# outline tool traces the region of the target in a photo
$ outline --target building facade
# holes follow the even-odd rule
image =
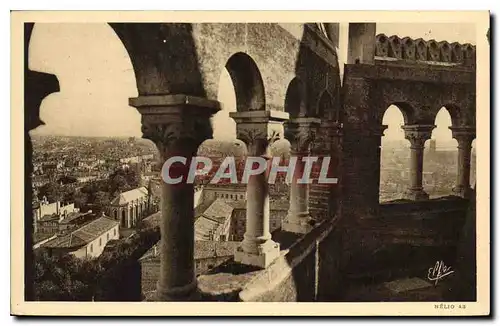
[[[151,203],[149,199],[148,191],[146,187],[142,187],[121,193],[111,201],[108,211],[111,217],[120,222],[120,226],[123,228],[134,228],[140,220],[148,215],[151,209],[150,207]]]
[[[119,239],[119,223],[107,216],[102,216],[95,220],[94,220],[75,230],[62,236],[59,236],[54,239],[44,243],[41,247],[48,251],[52,255],[70,254],[78,258],[94,258],[100,256],[109,240]]]

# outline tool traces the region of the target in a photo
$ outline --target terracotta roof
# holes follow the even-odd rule
[[[39,221],[42,222],[55,220],[59,220],[59,219],[58,215],[54,213],[55,214],[47,214],[42,216]]]
[[[37,232],[33,234],[33,243],[36,244],[40,242],[50,238],[56,234],[55,232],[49,233],[43,233]]]
[[[289,206],[289,202],[288,198],[284,199],[271,199],[269,204],[270,208],[270,210],[274,211],[279,210],[288,210]],[[245,210],[246,208],[246,200],[241,200],[233,201],[229,200],[228,199],[227,204],[231,205],[234,209],[241,209]]]
[[[111,217],[103,216],[65,235],[50,241],[43,245],[44,247],[55,248],[73,248],[80,247],[89,243],[100,236],[107,231],[119,224],[119,222],[110,218]]]
[[[210,240],[210,232],[215,232],[219,226],[224,224],[227,219],[231,218],[232,213],[234,208],[223,200],[221,199],[217,199],[200,215],[199,215],[195,222],[195,240]]]
[[[202,259],[220,257],[232,257],[236,249],[240,242],[232,241],[210,241],[196,240],[194,250],[194,259]],[[160,244],[159,240],[155,245],[146,252],[139,260],[141,261],[145,260],[152,261],[160,261],[160,252],[161,251],[157,250],[155,255],[155,247],[159,248]]]
[[[65,218],[59,222],[62,224],[65,224],[70,223],[74,220],[80,217],[85,216],[90,214],[90,212],[83,213],[79,212],[72,212],[68,214],[67,214]]]
[[[116,206],[126,205],[128,203],[135,200],[148,195],[148,191],[146,187],[141,187],[129,191],[123,192],[112,200],[111,205]]]

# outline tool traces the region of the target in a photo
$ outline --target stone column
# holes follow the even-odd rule
[[[457,140],[458,144],[457,180],[455,188],[453,188],[453,192],[458,196],[465,198],[469,198],[472,191],[470,184],[470,170],[471,148],[472,142],[476,136],[476,131],[475,127],[449,127],[452,131],[452,136]]]
[[[297,157],[293,178],[290,187],[290,205],[287,217],[282,225],[282,230],[289,232],[304,234],[309,232],[317,222],[311,217],[309,210],[309,183],[298,183],[303,175],[306,163],[301,159],[310,155],[310,147],[311,143],[314,139],[315,134],[315,130],[319,125],[322,120],[315,118],[297,118],[289,121],[286,125],[285,137],[291,143],[291,157]]]
[[[186,157],[186,164],[176,163],[168,170],[162,170],[162,178],[167,174],[172,178],[183,177],[179,183],[166,183],[163,179],[161,189],[161,213],[160,272],[156,296],[157,301],[183,301],[196,300],[198,296],[194,259],[194,209],[193,204],[194,188],[192,183],[187,183],[186,178],[191,158],[195,155],[200,144],[207,139],[212,138],[212,130],[209,118],[221,108],[219,102],[185,95],[167,95],[165,96],[146,96],[130,99],[130,105],[136,107],[142,116],[142,126],[143,138],[149,139],[155,143],[159,151],[162,166],[165,161],[174,156]]]
[[[269,192],[266,171],[257,175],[251,176],[248,181],[247,188],[246,217],[246,229],[242,243],[235,253],[234,260],[237,262],[248,265],[265,268],[280,255],[280,246],[271,239],[270,229]],[[235,121],[237,125],[237,138],[243,141],[247,147],[247,155],[250,157],[263,157],[269,162],[270,157],[268,153],[269,145],[280,138],[283,133],[283,122],[288,119],[288,113],[279,111],[265,110],[267,111],[251,111],[230,113],[230,115]]]
[[[425,200],[429,199],[429,195],[423,190],[422,182],[424,147],[425,141],[431,138],[431,133],[435,126],[433,125],[406,125],[401,127],[405,132],[405,138],[410,141],[410,185],[404,196],[405,199],[414,200]]]

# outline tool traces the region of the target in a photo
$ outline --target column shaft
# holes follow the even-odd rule
[[[314,221],[311,216],[309,210],[309,184],[305,183],[301,183],[297,182],[303,177],[305,166],[305,162],[301,159],[307,156],[307,154],[292,151],[291,154],[297,156],[297,161],[294,172],[292,181],[290,185],[289,211],[285,220],[281,228],[285,231],[304,234],[310,231],[314,225]]]
[[[267,110],[263,111],[234,112],[229,114],[237,122],[237,137],[245,143],[247,147],[248,156],[266,158],[266,170],[256,175],[250,175],[247,185],[246,223],[246,229],[242,243],[237,249],[234,256],[234,261],[244,264],[258,267],[265,268],[275,260],[280,255],[280,249],[279,244],[274,242],[271,238],[269,221],[270,223],[269,192],[267,177],[267,172],[270,162],[268,152],[268,146],[275,141],[279,139],[282,132],[282,122],[288,119],[288,114],[284,112]]]
[[[264,244],[271,239],[270,229],[269,222],[270,224],[269,197],[269,187],[267,181],[266,173],[264,172],[257,175],[250,176],[247,186],[247,199],[246,206],[247,210],[246,221],[246,230],[242,244],[244,251],[253,254],[258,254],[260,245]]]
[[[180,301],[184,299],[188,299],[196,289],[196,282],[194,264],[194,222],[193,201],[194,190],[192,184],[168,184],[163,181],[161,191],[161,209],[162,219],[160,227],[161,231],[160,252],[161,261],[160,274],[160,278],[158,284],[158,292],[159,298],[163,301]]]
[[[475,136],[475,127],[460,126],[462,127],[451,127],[453,138],[457,139],[458,145],[457,170],[457,178],[456,185],[453,190],[454,193],[459,196],[464,198],[468,198],[472,192],[470,185],[471,146]]]
[[[290,141],[291,147],[291,156],[297,158],[292,181],[290,187],[289,210],[286,218],[282,225],[282,230],[290,232],[305,234],[313,228],[315,221],[311,216],[309,210],[309,184],[298,182],[303,176],[307,164],[302,159],[309,156],[311,151],[311,142],[315,139],[317,128],[322,120],[315,118],[296,118],[286,123],[286,138]],[[304,177],[308,178],[309,174]]]
[[[423,175],[423,158],[424,148],[419,146],[411,147],[410,148],[410,189],[417,191],[423,191],[423,186],[422,182],[423,178],[422,173]]]
[[[410,142],[410,184],[404,195],[404,198],[412,200],[425,200],[429,199],[429,195],[423,190],[423,170],[424,148],[425,141],[431,138],[431,133],[435,126],[433,125],[406,125],[401,127],[405,130],[405,136]]]
[[[130,105],[137,107],[142,116],[142,127],[143,137],[154,142],[160,152],[163,179],[161,183],[161,209],[160,272],[155,299],[159,301],[181,301],[196,300],[198,296],[194,259],[194,185],[186,181],[191,158],[195,155],[200,144],[207,139],[212,138],[212,129],[210,123],[210,117],[220,109],[220,102],[180,94],[176,95],[142,96],[130,100]],[[186,164],[163,166],[168,159],[175,156],[186,159]],[[174,179],[181,175],[182,181],[176,183],[166,178],[167,174]],[[135,209],[136,216],[139,208]]]

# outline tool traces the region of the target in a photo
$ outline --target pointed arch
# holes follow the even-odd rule
[[[415,121],[415,110],[409,103],[403,102],[392,102],[387,105],[383,106],[378,118],[378,123],[380,124],[384,124],[383,121],[388,109],[394,106],[398,109],[401,114],[403,118],[404,124],[407,125],[413,124]]]
[[[328,90],[324,90],[321,94],[318,100],[316,107],[316,116],[320,118],[324,118],[332,116],[332,112],[334,109],[334,104],[333,97],[329,92]]]
[[[451,103],[446,103],[438,110],[436,114],[436,119],[438,115],[438,114],[442,113],[443,109],[445,109],[449,116],[451,121],[451,126],[455,127],[460,126],[461,122],[460,123],[461,117],[461,111],[459,106],[455,104]]]

